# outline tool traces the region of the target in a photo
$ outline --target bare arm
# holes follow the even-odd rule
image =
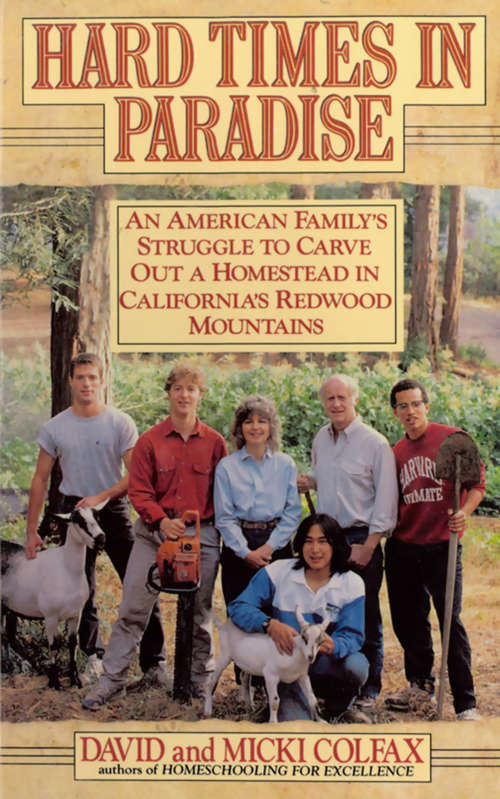
[[[84,497],[79,501],[75,507],[94,507],[105,501],[116,499],[127,494],[129,478],[128,472],[129,472],[133,449],[131,448],[124,453],[123,459],[126,469],[126,473],[119,481],[109,488],[101,492],[96,495]]]
[[[31,484],[29,498],[27,518],[27,537],[25,550],[27,557],[31,559],[36,557],[36,553],[37,547],[42,547],[43,543],[37,532],[39,520],[46,495],[50,476],[55,460],[55,459],[40,446],[39,454],[35,471]]]

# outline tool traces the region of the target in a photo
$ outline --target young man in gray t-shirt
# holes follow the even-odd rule
[[[38,533],[38,524],[54,463],[58,458],[63,478],[59,487],[63,497],[62,512],[69,512],[75,507],[94,507],[107,500],[107,504],[99,511],[99,522],[106,535],[105,549],[122,581],[124,577],[134,537],[126,496],[128,486],[128,470],[137,435],[135,423],[128,415],[103,403],[101,395],[103,383],[103,366],[97,355],[82,352],[72,360],[70,368],[71,406],[44,424],[38,438],[40,449],[36,469],[31,486],[28,510],[26,554],[28,558],[36,558],[36,549],[44,545]],[[80,648],[88,657],[86,680],[99,675],[104,648],[98,633],[98,617],[95,605],[95,551],[87,550],[86,569],[90,591],[89,598],[83,610],[79,631]],[[140,657],[141,668],[151,682],[166,685],[165,658],[160,610],[156,604],[141,642]],[[123,475],[123,464],[127,471]]]

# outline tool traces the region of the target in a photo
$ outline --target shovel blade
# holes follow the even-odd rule
[[[457,476],[456,470],[457,456],[460,456],[460,484],[466,488],[470,488],[480,480],[481,472],[480,466],[481,462],[480,455],[476,445],[470,435],[462,431],[457,431],[446,437],[440,446],[436,455],[436,478],[454,482]]]

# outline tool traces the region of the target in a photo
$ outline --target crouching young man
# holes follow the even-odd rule
[[[210,674],[214,667],[211,611],[212,597],[219,561],[219,535],[213,524],[213,482],[215,468],[219,460],[227,454],[227,447],[221,435],[199,420],[197,413],[205,388],[205,378],[200,368],[188,362],[180,362],[173,368],[166,379],[165,388],[170,406],[169,416],[139,437],[133,452],[130,468],[129,499],[140,516],[135,525],[136,539],[125,575],[122,604],[103,659],[103,673],[98,683],[82,701],[83,707],[93,710],[99,708],[125,687],[129,667],[135,655],[142,632],[148,621],[157,593],[147,583],[148,573],[161,542],[166,539],[175,540],[184,532],[185,526],[181,519],[185,510],[199,510],[201,526],[201,583],[195,599],[191,680],[193,695],[203,697]]]
[[[433,660],[434,656],[429,618],[431,597],[442,629],[444,618],[448,550],[450,530],[462,537],[468,517],[481,501],[485,487],[483,465],[481,481],[462,494],[459,512],[452,514],[454,484],[436,479],[436,456],[441,443],[459,428],[433,423],[428,418],[429,398],[423,385],[415,379],[403,379],[393,386],[390,397],[393,412],[404,427],[406,435],[394,447],[400,492],[398,524],[385,549],[387,583],[393,628],[404,651],[405,673],[411,689],[423,691],[422,697],[434,694]],[[457,554],[455,590],[453,601],[448,660],[448,673],[457,720],[470,721],[478,718],[471,667],[471,650],[466,631],[460,618],[462,595],[462,577],[461,546],[459,542]],[[408,710],[409,695],[407,691],[387,698],[386,703],[394,709]]]
[[[328,618],[329,623],[316,659],[309,669],[309,675],[316,698],[324,700],[323,714],[335,720],[351,721],[349,712],[352,702],[367,679],[369,667],[367,659],[360,651],[364,638],[364,609],[365,593],[363,581],[360,576],[349,570],[350,547],[336,521],[326,514],[314,514],[301,522],[294,540],[294,548],[298,555],[296,559],[279,560],[259,570],[242,593],[228,605],[228,613],[234,623],[247,632],[266,632],[273,640],[280,653],[292,655],[295,636],[299,635],[300,626],[296,616],[297,605],[307,622],[319,623]],[[308,704],[297,682],[288,684],[281,682],[278,687],[280,700],[278,721],[313,719]]]

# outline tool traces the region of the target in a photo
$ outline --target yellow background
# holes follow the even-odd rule
[[[23,107],[21,91],[21,16],[138,16],[138,0],[44,0],[21,0],[4,4],[2,11],[2,126],[7,127],[50,126],[102,126],[102,108],[77,106],[67,107]],[[125,176],[103,175],[102,148],[5,148],[1,150],[2,184],[85,185],[121,183],[201,183],[199,176]],[[22,766],[3,766],[2,773],[3,795],[9,799],[47,799],[70,796],[80,799],[117,797],[124,799],[179,797],[200,797],[200,786],[187,784],[75,783],[71,767]],[[484,135],[494,132],[491,126],[500,126],[500,49],[498,42],[500,7],[498,0],[481,0],[473,5],[462,0],[422,0],[417,8],[420,14],[486,14],[488,27],[487,76],[487,104],[482,107],[407,107],[406,123],[420,129],[428,125],[481,125]],[[364,174],[363,180],[370,181],[392,179],[415,183],[481,185],[496,188],[500,186],[498,147],[488,135],[481,146],[463,147],[419,145],[406,147],[405,175]],[[460,768],[436,768],[431,784],[404,787],[405,798],[468,799],[474,795],[493,796],[498,792],[498,768]],[[22,724],[1,724],[2,746],[72,746],[74,729],[91,730],[98,726],[90,720],[69,722]],[[436,723],[409,730],[431,732],[434,748],[498,748],[500,719],[488,719],[474,724]],[[272,3],[254,0],[252,14],[265,16],[303,14],[345,15],[374,14],[373,5],[349,0],[276,0]],[[321,799],[332,796],[338,799],[363,797],[401,799],[401,787],[381,783],[368,786],[338,785],[310,785],[307,789],[308,799]],[[178,0],[144,0],[140,5],[141,16],[185,16],[187,3]],[[205,0],[196,0],[196,15],[245,14],[249,8],[248,0],[234,0],[230,4]],[[203,785],[204,799],[246,796],[253,786],[235,787],[234,783]],[[377,0],[376,11],[380,14],[415,14],[415,4],[404,0]],[[273,798],[300,799],[304,794],[304,785],[286,784],[260,789]],[[149,722],[146,729],[190,729],[192,725],[174,722]],[[229,176],[222,174],[209,179],[212,184],[242,183],[241,175]],[[197,730],[228,729],[229,725],[217,725],[214,721],[196,723]],[[355,178],[347,174],[331,174],[314,180],[329,182]],[[119,724],[117,729],[144,730],[144,724]],[[293,182],[311,183],[308,173],[300,177],[293,175]],[[390,725],[383,730],[407,732],[404,726]],[[255,175],[244,182],[261,182],[266,176]],[[314,725],[304,725],[304,729],[314,729]]]
[[[497,186],[499,174],[498,148],[491,134],[495,133],[491,126],[500,125],[499,70],[500,50],[494,37],[500,25],[500,8],[496,0],[483,0],[473,5],[442,0],[438,6],[431,0],[423,0],[417,9],[421,15],[455,15],[462,14],[487,15],[487,104],[483,106],[441,106],[410,106],[406,107],[405,122],[416,135],[427,126],[475,126],[473,131],[482,136],[484,144],[469,147],[439,146],[439,138],[432,143],[407,144],[405,148],[405,174],[381,174],[375,171],[364,175],[366,181],[403,179],[408,182]],[[10,128],[46,125],[66,129],[70,126],[103,126],[103,108],[79,106],[39,107],[22,105],[21,17],[87,17],[138,16],[138,4],[130,0],[101,2],[97,0],[48,0],[42,6],[35,0],[22,0],[21,4],[7,3],[3,10],[3,51],[0,64],[3,78],[3,125]],[[58,184],[137,183],[198,183],[206,179],[200,176],[158,175],[104,175],[102,146],[93,147],[57,147],[3,148],[2,178],[4,183],[27,182],[44,185]],[[272,3],[256,1],[252,7],[252,15],[261,17],[302,15],[347,16],[351,18],[361,15],[375,16],[373,6],[341,0],[335,3],[316,0],[306,3],[281,0]],[[185,17],[185,2],[146,0],[140,6],[141,17]],[[228,6],[211,0],[197,0],[196,15],[208,17],[228,13],[236,16],[248,14],[248,3],[237,0]],[[376,15],[415,15],[415,5],[404,1],[383,0],[376,5]],[[213,175],[211,182],[220,184],[241,182],[241,171],[238,165],[236,175]],[[355,177],[354,173],[332,173],[315,177],[316,182],[342,180]],[[288,176],[295,182],[310,182],[302,164],[299,173]],[[413,56],[405,64],[404,55],[399,68],[414,69]],[[255,175],[245,177],[246,182],[259,182],[266,176]],[[401,102],[406,103],[411,100],[406,86]],[[23,137],[23,130],[12,130],[12,135]],[[82,144],[69,138],[67,144]],[[22,137],[15,143],[22,144]]]
[[[264,31],[264,75],[269,87],[248,87],[252,74],[252,42],[249,30],[244,41],[234,34],[234,76],[237,86],[221,87],[221,35],[209,42],[209,19],[175,19],[191,39],[194,51],[192,71],[183,85],[170,89],[139,87],[135,68],[131,63],[127,75],[132,88],[46,89],[32,88],[37,79],[37,34],[30,19],[24,24],[24,99],[27,104],[103,104],[105,124],[105,173],[171,173],[179,170],[179,163],[147,161],[157,109],[156,95],[175,96],[170,106],[180,155],[185,152],[185,108],[181,96],[208,97],[215,102],[221,117],[213,129],[219,153],[219,160],[208,160],[203,135],[199,135],[199,161],[185,161],[181,170],[187,173],[247,172],[256,173],[304,172],[321,173],[334,171],[363,173],[368,163],[356,159],[360,146],[358,95],[391,97],[391,114],[378,101],[374,104],[369,116],[380,119],[382,133],[369,133],[370,151],[374,156],[382,153],[389,139],[393,139],[394,153],[390,162],[374,159],[371,167],[378,172],[401,172],[404,168],[403,108],[407,105],[476,105],[484,103],[484,73],[485,31],[483,18],[443,20],[451,24],[462,48],[463,38],[458,26],[459,21],[471,22],[476,26],[470,35],[472,68],[471,87],[464,88],[452,60],[448,59],[451,88],[429,89],[417,88],[421,75],[421,40],[415,17],[366,16],[358,18],[353,14],[342,20],[355,22],[360,40],[347,28],[340,29],[338,38],[342,53],[336,61],[340,80],[349,83],[356,67],[359,71],[359,86],[326,87],[322,85],[326,77],[326,32],[319,17],[314,19],[318,26],[314,33],[316,87],[290,86],[288,72],[284,72],[285,87],[272,87],[276,74],[276,36],[270,23]],[[234,161],[221,162],[232,106],[231,95],[248,97],[247,108],[254,150],[258,154],[262,149],[260,96],[282,96],[292,103],[298,125],[298,143],[286,161],[238,161],[241,151],[238,144],[231,149]],[[330,113],[351,129],[355,143],[352,155],[344,162],[321,160],[321,134],[327,131],[320,119],[319,107],[330,94],[352,99],[351,110],[347,115],[335,101]],[[368,55],[361,42],[363,32],[373,20],[393,28],[393,44],[380,28],[373,31],[373,42],[391,55],[397,64],[394,80],[389,87],[363,86],[364,62],[370,62],[376,78],[383,83],[387,76],[387,68]],[[117,161],[120,104],[114,98],[131,98],[131,130],[138,127],[146,112],[140,105],[147,100],[151,113],[146,132],[128,136],[132,161]],[[318,161],[302,162],[298,160],[303,145],[301,96],[316,97],[314,146]],[[83,19],[53,20],[76,25],[72,35],[72,80],[76,85],[80,79],[84,55],[89,34]],[[134,20],[148,31],[151,42],[141,57],[147,68],[148,82],[154,84],[156,77],[156,35],[151,20],[142,20],[139,14]],[[108,19],[101,31],[112,80],[114,76],[115,32]],[[274,152],[282,152],[285,139],[283,114],[279,107],[275,111],[273,130]],[[179,36],[172,31],[169,39],[172,58],[171,79],[180,75]],[[306,18],[287,18],[291,39],[298,43]],[[433,75],[436,82],[440,73],[439,56],[439,33],[433,33]],[[60,61],[51,59],[49,67],[50,82],[55,88],[61,74]],[[60,50],[60,34],[53,30],[49,34],[49,50]],[[338,135],[328,134],[336,154],[342,154],[345,146]],[[201,100],[200,121],[209,115],[205,102]],[[154,152],[161,160],[167,151],[161,144]],[[130,33],[130,48],[136,46],[138,34]],[[91,86],[97,77],[90,73]],[[435,21],[435,17],[419,21]]]
[[[268,203],[171,203],[167,205],[139,203],[113,203],[111,217],[119,227],[118,241],[112,241],[111,312],[112,348],[117,351],[227,351],[313,350],[317,351],[402,350],[403,343],[403,200],[386,201],[353,201],[292,203],[283,201]],[[240,298],[257,293],[268,294],[270,307],[251,309],[196,309],[130,308],[146,294],[148,304],[165,304],[165,293],[190,295],[190,305],[197,303],[196,294],[238,294]],[[229,262],[236,276],[247,274],[249,265],[256,271],[263,266],[314,266],[318,275],[324,267],[339,266],[338,275],[347,278],[336,282],[318,281],[296,281],[214,280],[214,263],[221,269]],[[196,221],[209,214],[247,214],[286,217],[287,229],[166,229],[176,210],[187,223],[189,213]],[[177,242],[184,240],[189,247],[206,242],[211,247],[218,241],[233,241],[241,253],[244,239],[254,255],[194,255],[190,256],[142,254],[147,249],[165,251],[165,239]],[[324,332],[295,334],[271,333],[260,322],[258,334],[250,324],[240,335],[231,335],[227,322],[231,318],[238,325],[243,320],[283,320],[287,330],[298,330],[300,321],[319,319]],[[359,215],[383,215],[388,223],[383,228],[371,219],[366,229],[315,227],[324,217],[353,214],[356,225],[360,226]],[[318,302],[318,295],[333,293],[342,298],[338,307],[284,307],[283,293],[278,301],[277,291],[290,292],[289,303]],[[278,240],[291,249],[287,255],[265,255],[270,246],[261,244],[262,239]],[[158,267],[157,275],[163,277],[163,267],[180,265],[183,270],[166,272],[167,281],[133,279],[151,274],[152,266]],[[378,280],[357,281],[357,266],[365,266],[378,273]],[[331,248],[332,240],[339,255],[301,254],[319,248],[320,253]],[[297,224],[296,211],[308,211],[307,222]],[[205,280],[189,280],[198,266]],[[210,321],[206,334],[196,332],[208,317]],[[143,239],[158,241],[158,245],[138,246]],[[370,307],[372,302],[388,303],[393,302],[385,308]],[[355,250],[351,256],[344,241]],[[120,296],[128,308],[121,307]],[[180,279],[171,281],[169,274]],[[360,254],[369,249],[371,254]]]

